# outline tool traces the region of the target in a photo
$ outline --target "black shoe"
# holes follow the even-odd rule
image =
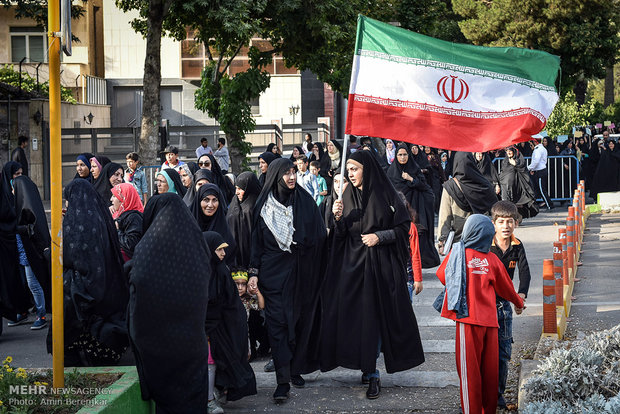
[[[301,375],[295,375],[291,376],[291,383],[294,387],[299,388],[304,388],[305,384],[305,380],[303,379]]]
[[[369,379],[369,384],[368,389],[366,393],[367,398],[370,399],[375,399],[379,397],[381,389],[380,383],[380,379],[375,377],[373,377]]]
[[[286,383],[288,384],[278,384],[275,391],[273,395],[273,399],[275,403],[279,404],[284,402],[288,400],[289,396],[290,386],[290,384]]]
[[[368,385],[370,380],[369,381],[369,376],[367,374],[362,374],[361,381],[361,383],[364,385]]]
[[[265,364],[264,368],[264,372],[273,372],[275,371],[275,367],[274,360],[272,359],[270,359],[267,364]]]

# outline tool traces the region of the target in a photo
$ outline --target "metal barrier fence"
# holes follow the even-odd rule
[[[548,189],[549,195],[552,201],[567,201],[572,200],[574,191],[577,187],[580,180],[580,162],[574,155],[568,156],[549,156],[547,164],[548,178]],[[505,157],[499,157],[492,160],[499,174],[501,171],[501,162]],[[527,167],[531,162],[531,157],[524,157]],[[542,201],[542,199],[537,199],[537,201]]]

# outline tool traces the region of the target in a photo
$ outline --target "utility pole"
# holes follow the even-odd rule
[[[63,269],[60,258],[62,241],[61,232],[62,198],[61,125],[60,61],[61,40],[59,35],[60,29],[60,9],[59,0],[48,0],[48,7],[49,101],[50,155],[50,185],[51,207],[51,232],[52,240],[51,249],[53,322],[52,326],[53,346],[53,388],[64,388],[64,318],[63,295]]]

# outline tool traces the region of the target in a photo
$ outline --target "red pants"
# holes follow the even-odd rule
[[[460,380],[460,388],[461,406],[464,414],[495,413],[497,404],[498,392],[498,366],[499,362],[498,347],[498,328],[481,326],[456,322],[456,349],[455,349],[457,370]]]

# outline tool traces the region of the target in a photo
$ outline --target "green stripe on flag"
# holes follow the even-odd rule
[[[441,62],[514,76],[555,88],[555,82],[559,69],[560,57],[541,51],[511,47],[487,47],[452,43],[419,34],[359,15],[358,20],[355,54],[360,55],[361,50],[396,56]]]

